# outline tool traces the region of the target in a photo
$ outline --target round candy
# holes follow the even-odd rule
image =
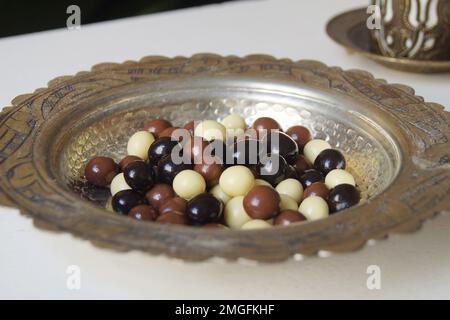
[[[293,165],[294,168],[297,173],[298,176],[300,176],[307,170],[311,169],[311,167],[303,155],[299,155]]]
[[[166,129],[170,127],[172,127],[172,125],[169,121],[162,119],[154,119],[144,124],[144,130],[145,130],[153,134],[154,136],[159,137],[159,134]]]
[[[314,164],[314,168],[319,171],[323,173],[324,175],[328,174],[331,170],[338,169],[345,169],[346,165],[345,159],[343,155],[340,151],[333,149],[324,149],[316,158]]]
[[[296,210],[285,210],[279,213],[274,220],[274,225],[279,225],[286,226],[294,223],[306,221],[306,217],[302,214]]]
[[[188,130],[191,136],[194,136],[195,122],[196,121],[191,121],[187,123],[182,127],[187,130]]]
[[[195,136],[201,137],[208,141],[219,139],[218,140],[226,141],[226,128],[221,124],[216,121],[212,120],[207,120],[200,122],[195,128],[194,132]]]
[[[174,211],[172,211],[158,217],[156,220],[157,223],[172,224],[186,225],[188,221],[187,220],[186,216],[182,213]]]
[[[298,180],[298,175],[295,169],[292,165],[288,165],[287,168],[286,175],[286,179],[293,179]]]
[[[229,200],[225,206],[224,212],[224,216],[226,225],[232,229],[239,229],[242,225],[251,220],[251,218],[246,212],[243,206],[243,202],[244,196],[238,196]]]
[[[324,199],[327,199],[329,191],[329,190],[326,185],[322,182],[315,182],[305,189],[303,193],[303,199],[304,199],[310,196],[318,196]]]
[[[192,161],[191,163],[193,163],[197,164],[202,163],[203,158],[206,153],[205,152],[205,151],[209,144],[210,143],[201,137],[191,137],[183,146],[183,156]]]
[[[222,175],[220,176],[219,183],[223,191],[228,195],[232,197],[244,195],[254,186],[255,180],[254,176],[251,170],[244,166],[239,165],[230,167],[223,171]]]
[[[128,142],[127,147],[127,151],[128,155],[133,155],[138,157],[144,160],[148,160],[148,151],[151,145],[155,139],[151,133],[147,131],[138,131],[132,135]]]
[[[265,137],[267,138],[263,140],[267,145],[267,153],[273,154],[280,155],[290,164],[294,164],[297,158],[299,151],[297,144],[292,138],[285,133],[281,132],[272,132]]]
[[[162,203],[159,207],[159,214],[161,215],[174,211],[178,212],[185,213],[187,204],[186,200],[180,197],[175,197],[168,199]]]
[[[202,175],[197,172],[193,170],[183,170],[174,177],[173,184],[173,188],[177,195],[187,200],[192,198],[199,194],[205,192],[206,188],[206,183]]]
[[[202,193],[189,200],[187,206],[186,212],[188,217],[192,222],[202,224],[215,222],[219,220],[222,215],[223,211],[223,203],[212,195],[208,193]]]
[[[159,138],[166,137],[172,137],[172,133],[173,135],[174,131],[180,129],[177,127],[170,127],[165,129],[159,134]]]
[[[246,125],[244,118],[239,115],[239,114],[234,113],[229,115],[222,120],[222,123],[227,130],[227,136],[229,137],[233,137],[239,135],[244,132],[247,126]]]
[[[287,173],[288,169],[288,165],[286,161],[282,156],[276,155],[268,155],[268,157],[264,158],[260,164],[256,168],[257,176],[262,179],[268,182],[274,186],[276,185],[286,178]]]
[[[148,157],[151,163],[156,165],[159,161],[161,159],[166,156],[171,155],[172,149],[173,151],[174,147],[178,145],[178,141],[173,141],[171,137],[160,137],[153,142],[148,151]]]
[[[117,193],[123,190],[127,190],[132,189],[127,183],[125,180],[124,175],[123,173],[119,173],[119,174],[115,176],[110,185],[111,196],[112,195],[113,196]]]
[[[279,211],[280,202],[281,200],[279,195],[273,188],[265,186],[256,186],[251,189],[244,198],[243,203],[244,208],[247,213],[251,218],[256,219],[261,219],[266,220],[274,217]]]
[[[210,193],[225,204],[232,198],[224,192],[220,186],[220,184],[216,184],[210,191]]]
[[[152,167],[147,164],[146,162],[142,161],[135,161],[127,165],[123,173],[126,182],[131,188],[135,190],[144,192],[148,190],[153,187],[155,180],[155,173]]]
[[[303,200],[299,207],[298,211],[306,217],[308,221],[312,221],[324,218],[329,215],[329,209],[327,203],[323,198],[316,196],[312,196]]]
[[[186,164],[182,162],[178,164],[175,164],[170,155],[168,155],[160,160],[158,163],[157,169],[158,175],[158,179],[162,182],[169,184],[172,184],[175,177],[179,172],[193,168],[193,164]]]
[[[272,227],[272,225],[266,221],[265,220],[257,219],[253,219],[255,220],[251,220],[242,225],[241,229],[247,230],[256,229],[263,229]]]
[[[142,204],[132,208],[127,215],[137,220],[139,220],[154,221],[157,217],[158,215],[155,209],[151,206]]]
[[[109,185],[113,179],[119,172],[119,166],[115,163],[113,159],[106,157],[98,156],[100,157],[95,157],[90,160],[87,164],[85,168],[85,176],[87,180],[94,185],[104,187]]]
[[[297,144],[300,151],[303,150],[303,149],[307,142],[309,142],[312,138],[310,131],[305,127],[300,125],[296,125],[289,128],[286,132]]]
[[[223,171],[223,167],[221,163],[220,165],[220,160],[217,160],[213,158],[208,158],[210,159],[204,159],[204,163],[200,164],[196,164],[194,167],[194,170],[202,175],[206,182],[208,187],[211,187],[216,185],[219,183],[219,179]]]
[[[255,139],[247,139],[245,140],[239,140],[235,142],[231,147],[230,145],[230,151],[232,152],[233,160],[232,164],[243,165],[255,165],[259,163],[259,159],[261,142]]]
[[[276,187],[276,191],[280,194],[284,194],[289,196],[293,199],[298,203],[302,200],[303,190],[302,184],[297,180],[295,179],[286,179],[279,183]]]
[[[261,138],[261,137],[271,133],[271,130],[279,130],[282,128],[281,127],[277,121],[272,118],[268,117],[260,117],[253,122],[252,128],[257,131],[257,135]]]
[[[304,146],[303,151],[304,155],[306,159],[310,164],[314,164],[314,162],[316,158],[323,150],[327,149],[331,149],[331,147],[329,143],[323,140],[319,139],[314,139],[312,140],[311,140]]]
[[[273,188],[271,184],[264,180],[260,179],[255,179],[255,186],[267,186]]]
[[[349,184],[355,186],[356,186],[356,183],[354,177],[348,172],[344,170],[340,169],[334,169],[327,174],[325,178],[325,182],[326,186],[330,189],[332,189],[338,185],[343,184]]]
[[[127,155],[119,162],[119,166],[122,171],[124,171],[125,167],[130,163],[134,161],[142,161],[142,159],[136,156]]]
[[[155,209],[159,209],[159,207],[169,199],[174,197],[175,193],[173,189],[170,185],[159,183],[161,184],[157,184],[146,193],[145,196],[147,200]]]
[[[113,196],[112,201],[112,206],[114,211],[122,214],[127,215],[130,210],[138,205],[145,204],[145,200],[143,196],[137,192],[132,190],[123,190],[118,192]]]
[[[323,182],[324,180],[322,173],[314,169],[309,169],[311,170],[307,170],[300,176],[299,180],[301,183],[304,189],[305,189],[315,182]]]
[[[289,196],[284,194],[280,194],[280,200],[281,198],[280,205],[280,211],[289,210],[297,210],[298,208],[298,203],[293,199]]]
[[[340,184],[331,190],[328,197],[328,204],[331,212],[338,212],[348,208],[355,205],[359,203],[360,199],[360,194],[358,190],[352,185],[348,184]]]

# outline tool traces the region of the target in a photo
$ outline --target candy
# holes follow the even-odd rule
[[[129,216],[137,220],[139,220],[154,221],[157,217],[158,215],[156,211],[153,207],[148,205],[143,204],[134,207],[129,211],[128,216]]]
[[[353,186],[357,185],[356,184],[354,177],[348,172],[344,170],[340,169],[334,169],[327,174],[325,178],[325,182],[326,186],[330,189],[332,189],[338,185],[343,184],[349,184]]]
[[[330,210],[332,213],[341,211],[355,205],[359,203],[360,199],[360,194],[358,190],[352,185],[348,184],[340,184],[331,190],[328,197],[328,203]]]
[[[95,157],[90,160],[87,164],[84,171],[86,179],[91,183],[95,185],[104,187],[109,185],[113,179],[119,172],[119,166],[115,163],[113,159],[106,157],[98,156],[100,157]]]
[[[119,174],[115,176],[110,185],[110,190],[113,197],[116,193],[117,193],[123,190],[127,190],[132,189],[127,183],[125,180],[124,175],[123,173],[119,173]]]
[[[273,218],[279,211],[280,202],[281,200],[279,195],[273,188],[265,186],[256,186],[249,191],[244,198],[243,203],[244,208],[246,212],[251,218],[256,219],[261,219],[265,220]]]
[[[228,195],[232,197],[245,195],[250,189],[254,186],[255,180],[254,176],[251,170],[244,166],[238,165],[230,167],[223,171],[222,175],[220,176],[219,183],[223,191]]]
[[[243,206],[243,202],[244,196],[238,196],[229,200],[225,206],[224,212],[224,216],[226,224],[232,229],[239,229],[244,224],[252,219],[246,212]]]
[[[325,149],[317,156],[314,162],[314,168],[319,171],[323,173],[324,175],[328,174],[331,170],[336,169],[345,169],[346,165],[345,159],[343,155],[340,151],[333,149]]]
[[[312,221],[324,218],[329,215],[329,209],[326,201],[320,197],[316,196],[311,196],[302,201],[299,207],[298,211],[305,216],[308,221]]]
[[[132,190],[123,190],[118,192],[113,196],[112,201],[112,207],[114,211],[124,215],[127,215],[131,209],[139,205],[146,204],[146,202],[143,196],[137,192]]]
[[[192,222],[202,224],[215,222],[219,220],[222,215],[223,211],[223,203],[212,195],[208,193],[202,193],[189,200],[187,206],[186,212],[188,217]]]
[[[302,200],[303,190],[302,184],[297,180],[290,178],[292,179],[288,179],[284,180],[277,185],[275,189],[280,194],[284,194],[289,196],[293,199],[298,203]]]
[[[202,175],[197,172],[193,170],[183,170],[174,177],[173,184],[173,188],[177,195],[187,200],[192,198],[201,193],[205,192],[206,188],[206,183]]]
[[[153,168],[143,161],[134,161],[127,165],[123,173],[125,181],[131,188],[135,190],[144,192],[152,188],[154,184],[156,179],[155,174]]]
[[[144,130],[145,130],[153,134],[155,137],[159,137],[159,134],[169,127],[172,127],[172,125],[169,121],[162,119],[154,119],[144,124]]]
[[[208,141],[219,139],[218,140],[226,141],[226,128],[221,124],[216,121],[212,120],[206,120],[201,122],[195,127],[194,134],[196,136],[201,137]]]
[[[303,151],[305,158],[309,163],[309,164],[313,164],[316,158],[323,150],[327,149],[331,149],[331,147],[329,143],[323,140],[319,139],[313,139],[306,143],[306,144],[303,149]]]
[[[310,131],[305,127],[300,125],[296,125],[289,128],[286,132],[297,144],[300,151],[302,151],[307,142],[308,142],[312,139]]]
[[[148,160],[148,151],[151,145],[155,139],[151,133],[147,131],[139,131],[132,135],[128,142],[127,147],[127,151],[128,155],[133,155],[138,157],[144,160]]]
[[[167,201],[169,199],[175,197],[175,193],[172,187],[168,184],[158,183],[160,184],[157,184],[146,193],[145,196],[147,200],[155,209],[159,209],[161,205]]]
[[[242,225],[241,229],[247,230],[256,229],[260,229],[271,228],[272,226],[271,224],[264,220],[256,219],[252,220],[251,220]]]
[[[296,210],[284,210],[278,214],[274,220],[274,225],[279,225],[286,226],[295,223],[306,221],[306,217],[302,214]]]

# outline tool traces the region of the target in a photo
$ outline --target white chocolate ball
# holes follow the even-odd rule
[[[220,186],[225,193],[232,197],[238,196],[242,196],[246,195],[249,190],[255,185],[255,179],[253,174],[250,169],[244,166],[239,165],[230,167],[223,171],[220,177],[219,182]]]
[[[325,178],[325,183],[327,187],[331,190],[332,189],[338,185],[343,184],[349,184],[355,186],[356,186],[356,183],[354,178],[349,172],[342,169],[334,169],[327,174]]]
[[[145,131],[138,131],[131,136],[128,142],[127,147],[127,151],[128,155],[133,155],[138,157],[144,160],[148,160],[148,151],[151,145],[155,139],[152,133]]]
[[[300,203],[302,198],[303,192],[303,187],[301,183],[297,180],[292,178],[290,178],[280,182],[275,188],[277,192],[281,195],[282,194],[288,195],[298,203]]]
[[[210,120],[206,120],[201,122],[195,127],[194,131],[194,135],[200,137],[201,137],[208,141],[215,140],[220,140],[225,141],[226,139],[226,129],[222,124],[217,122],[218,121]]]
[[[266,181],[262,179],[255,179],[255,186],[267,186],[273,188],[273,186],[271,184]]]
[[[263,229],[272,227],[272,225],[268,222],[264,220],[256,219],[246,222],[244,225],[242,225],[241,229],[247,229],[245,230],[256,229]]]
[[[231,197],[225,193],[222,189],[219,184],[216,184],[210,191],[210,193],[215,197],[220,200],[225,204],[231,199]]]
[[[119,173],[119,174],[115,176],[111,182],[110,186],[110,190],[113,197],[116,193],[117,193],[123,190],[127,190],[132,189],[127,183],[125,180],[124,175],[123,173]]]
[[[224,211],[224,217],[226,225],[232,229],[239,229],[242,225],[251,220],[252,220],[250,216],[249,217],[243,206],[243,202],[244,196],[238,196],[229,200],[225,206]]]
[[[314,162],[316,158],[323,150],[331,148],[330,144],[324,140],[318,139],[313,139],[306,143],[304,147],[303,151],[305,158],[310,164],[314,164]]]
[[[323,198],[316,196],[310,196],[303,200],[298,209],[299,212],[305,216],[308,221],[312,221],[324,218],[329,215],[329,209],[327,203]]]
[[[227,135],[228,137],[232,137],[236,136],[243,135],[247,126],[243,117],[242,117],[238,114],[234,113],[229,115],[222,120],[222,123],[227,130]]]
[[[184,199],[189,200],[199,194],[205,192],[206,188],[206,183],[202,175],[197,172],[193,170],[183,170],[176,175],[173,181],[173,188],[177,195]]]
[[[282,211],[289,210],[293,210],[297,211],[298,209],[298,203],[293,199],[289,196],[284,194],[280,194],[280,212]]]

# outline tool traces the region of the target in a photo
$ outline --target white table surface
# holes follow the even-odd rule
[[[277,299],[354,298],[450,298],[450,215],[443,215],[426,223],[421,231],[411,235],[394,235],[389,240],[374,243],[357,252],[267,265],[207,262],[201,263],[186,263],[164,257],[154,257],[137,252],[118,253],[96,248],[86,241],[75,239],[70,234],[56,234],[39,230],[33,227],[30,219],[20,216],[15,209],[0,208],[0,298],[145,298],[154,299],[207,298],[244,299],[248,298]],[[99,62],[110,61],[117,62],[149,55],[189,55],[200,52],[243,55],[254,53],[263,53],[295,59],[315,59],[345,68],[361,68],[372,72],[375,76],[393,82],[409,84],[428,100],[450,106],[450,74],[436,75],[416,75],[389,70],[357,55],[351,55],[331,41],[325,33],[325,22],[338,12],[368,4],[367,0],[336,1],[332,0],[267,0],[236,2],[195,8],[83,26],[79,31],[58,30],[9,38],[0,39],[0,106],[8,105],[11,99],[22,93],[31,92],[56,76],[75,73]],[[66,286],[66,270],[69,265],[78,265],[81,269],[81,290],[68,290]],[[369,265],[378,265],[381,269],[381,290],[369,290],[366,286],[366,270]]]

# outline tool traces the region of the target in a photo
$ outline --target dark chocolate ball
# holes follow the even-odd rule
[[[156,164],[157,164],[159,160],[168,155],[171,155],[171,153],[174,148],[174,147],[178,145],[178,142],[171,139],[171,137],[163,137],[156,139],[151,145],[148,151],[148,156],[151,163]]]
[[[195,136],[196,137],[192,137],[184,143],[183,148],[183,156],[192,161],[191,163],[201,163],[203,159],[205,152],[205,151],[209,144],[209,142],[201,137]]]
[[[207,157],[209,158],[205,158],[203,163],[201,164],[197,164],[194,166],[194,170],[202,175],[206,182],[208,187],[211,187],[217,184],[218,184],[221,173],[222,174],[223,170],[223,166],[219,161],[221,160],[218,160],[212,157]]]
[[[112,207],[114,211],[124,215],[127,215],[131,209],[139,205],[146,204],[145,198],[139,193],[133,190],[123,190],[116,193],[112,198]]]
[[[140,157],[132,155],[127,155],[119,162],[119,166],[122,171],[124,171],[125,167],[130,163],[134,161],[142,161],[142,159]]]
[[[186,164],[182,162],[178,164],[174,163],[171,156],[169,155],[162,158],[158,163],[157,169],[159,181],[168,184],[172,184],[173,180],[178,173],[184,170],[192,169],[194,165],[190,164]]]
[[[321,172],[318,171],[314,169],[309,169],[304,172],[299,178],[299,180],[302,184],[303,188],[305,189],[315,182],[322,182],[324,181],[324,177]]]
[[[306,217],[301,214],[300,212],[293,210],[284,210],[277,215],[274,220],[274,225],[280,225],[285,226],[298,222],[306,221]]]
[[[264,220],[272,218],[279,212],[279,207],[281,199],[277,191],[270,187],[261,185],[252,188],[246,195],[243,200],[243,205],[246,212],[251,218],[256,219],[262,219]]]
[[[156,220],[157,223],[172,224],[186,225],[188,222],[187,218],[183,213],[175,211],[173,211],[159,216]]]
[[[297,125],[289,128],[286,132],[297,144],[299,148],[300,151],[302,151],[305,144],[311,140],[312,138],[310,131],[305,127],[303,126]]]
[[[163,203],[169,199],[174,197],[175,193],[171,185],[165,184],[159,183],[161,184],[157,184],[147,192],[145,196],[147,200],[154,208],[159,209],[159,208]]]
[[[353,185],[347,184],[341,184],[330,190],[328,197],[328,202],[329,208],[332,213],[341,211],[355,205],[359,203],[360,199],[360,193]]]
[[[294,164],[297,159],[298,153],[299,155],[299,150],[296,142],[289,136],[285,133],[281,132],[273,132],[267,135],[265,141],[267,141],[267,153],[280,155],[285,158],[288,164]]]
[[[328,196],[329,192],[329,190],[325,184],[326,183],[320,182],[316,182],[314,183],[313,183],[304,190],[303,195],[303,199],[304,199],[310,196],[318,196],[326,200]]]
[[[137,220],[140,220],[153,221],[157,218],[158,214],[157,212],[152,206],[142,204],[144,205],[139,205],[134,207],[128,212],[128,216],[129,216]]]
[[[230,145],[229,151],[232,152],[233,157],[232,162],[233,165],[243,165],[247,166],[251,165],[255,165],[259,163],[261,150],[259,149],[262,144],[259,140],[253,139],[244,139],[236,141],[233,145]]]
[[[325,149],[317,156],[314,162],[314,168],[319,171],[326,175],[331,171],[335,169],[345,169],[346,165],[345,159],[343,155],[340,151],[333,149]]]
[[[173,126],[172,125],[169,121],[168,121],[164,119],[154,119],[144,124],[144,130],[148,131],[153,134],[156,138],[159,137],[160,133],[164,131],[166,129]]]
[[[293,166],[296,171],[298,176],[300,176],[307,170],[311,169],[311,167],[303,155],[298,155],[296,160]]]
[[[288,165],[286,175],[286,179],[289,179],[290,178],[298,180],[298,175],[295,169],[292,165]]]
[[[167,200],[160,205],[159,210],[159,214],[161,215],[174,211],[184,213],[186,212],[187,202],[186,200],[180,197],[174,197]]]
[[[261,160],[262,162],[256,168],[257,177],[264,180],[268,182],[273,186],[277,185],[281,181],[286,179],[288,169],[288,165],[286,161],[282,156],[276,155],[267,155],[269,156]]]
[[[87,181],[97,186],[105,187],[110,184],[113,179],[119,172],[119,167],[114,161],[114,160],[108,157],[99,156],[91,159],[87,164],[84,171],[85,177]]]
[[[212,195],[208,193],[202,193],[189,200],[187,206],[186,213],[188,218],[194,223],[201,224],[210,223],[218,221],[221,217],[223,212],[223,203]]]
[[[144,192],[152,188],[155,182],[155,173],[152,167],[147,164],[146,162],[142,161],[133,161],[125,167],[124,172],[123,172],[125,180],[130,187],[135,190],[139,191]]]

